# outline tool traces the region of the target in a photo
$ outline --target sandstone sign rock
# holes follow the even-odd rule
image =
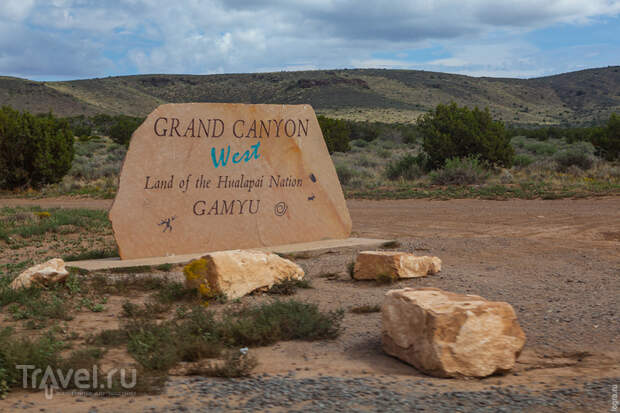
[[[354,269],[353,278],[361,280],[374,279],[381,275],[389,276],[392,279],[422,277],[431,274],[435,274],[441,271],[441,261],[438,257],[422,256],[417,256],[410,253],[391,251],[363,251],[358,254]]]
[[[223,294],[229,299],[239,298],[261,288],[270,288],[277,282],[287,279],[302,280],[305,272],[296,264],[273,253],[250,250],[233,250],[210,253],[198,260],[189,263],[184,270],[186,277],[186,285],[190,288],[196,288],[200,291],[208,290]]]
[[[513,308],[507,302],[492,302],[475,295],[464,295],[447,292],[434,288],[422,288],[416,289],[406,288],[387,292],[382,308],[382,334],[383,348],[387,353],[413,365],[418,369],[430,375],[444,377],[456,377],[460,376],[483,377],[499,372],[507,371],[514,367],[516,360],[524,345],[526,338],[518,322]]]
[[[119,187],[110,215],[121,258],[126,259],[185,254],[208,251],[251,248],[348,237],[351,229],[351,221],[338,178],[324,141],[313,109],[308,105],[263,105],[193,103],[189,104],[168,104],[158,107],[133,134],[120,176]]]
[[[22,288],[27,288],[34,286],[47,287],[55,283],[65,280],[69,273],[65,268],[65,264],[63,260],[59,258],[55,258],[41,264],[36,265],[24,271],[15,278],[10,285],[11,288],[15,290]]]

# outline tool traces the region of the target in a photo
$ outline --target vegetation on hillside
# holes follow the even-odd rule
[[[145,116],[162,103],[195,102],[220,102],[298,104],[311,104],[319,114],[329,117],[360,121],[366,120],[390,123],[403,122],[413,123],[418,116],[431,110],[441,103],[453,101],[460,105],[488,107],[493,118],[512,124],[579,125],[600,123],[614,112],[620,112],[620,68],[616,66],[581,71],[534,79],[509,79],[483,78],[423,71],[370,69],[336,70],[214,75],[148,75],[115,77],[57,82],[36,82],[15,78],[0,78],[0,103],[36,113],[52,111],[63,116],[90,115],[96,114]]]
[[[560,127],[556,126],[527,128],[512,128],[510,132],[512,136],[516,136],[520,135],[540,141],[546,141],[550,139],[558,139],[563,138],[571,143],[580,141],[584,141],[592,143],[596,150],[597,155],[610,161],[620,158],[620,115],[613,113],[604,124],[586,127]]]

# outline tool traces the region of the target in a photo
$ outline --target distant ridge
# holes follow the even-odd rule
[[[441,103],[456,102],[461,105],[488,107],[495,118],[516,124],[583,124],[603,121],[613,112],[620,113],[620,65],[530,79],[475,77],[443,73],[412,70],[356,69],[214,75],[139,75],[56,82],[38,82],[12,77],[0,77],[0,105],[8,105],[35,113],[52,111],[60,116],[91,115],[100,113],[144,116],[160,104],[172,102],[229,102],[252,103],[311,104],[318,113],[346,119],[392,122],[413,122],[421,114]]]

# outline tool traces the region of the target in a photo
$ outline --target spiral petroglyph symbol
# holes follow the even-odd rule
[[[286,203],[282,201],[277,203],[276,203],[274,207],[274,212],[276,216],[283,216],[287,211],[288,207]]]

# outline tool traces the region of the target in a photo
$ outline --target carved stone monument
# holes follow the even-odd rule
[[[312,107],[308,105],[264,105],[192,103],[188,104],[168,104],[158,107],[133,134],[121,173],[118,192],[110,213],[114,233],[122,259],[164,256],[232,249],[246,249],[329,239],[348,238],[351,230],[351,221],[339,181]]]

